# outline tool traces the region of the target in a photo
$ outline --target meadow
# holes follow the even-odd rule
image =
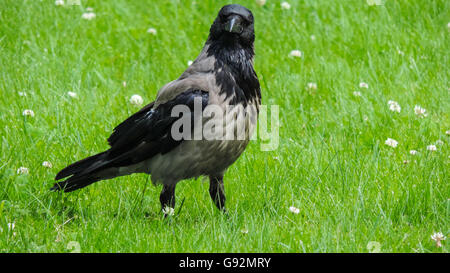
[[[279,146],[272,151],[261,151],[262,140],[252,141],[240,158],[225,175],[228,215],[221,214],[210,200],[207,183],[201,179],[184,181],[177,185],[177,204],[174,215],[165,219],[161,214],[159,200],[160,186],[154,187],[146,174],[136,174],[97,183],[74,193],[49,192],[56,173],[68,164],[108,148],[106,140],[113,128],[140,108],[129,101],[133,94],[141,95],[145,104],[152,101],[160,87],[179,76],[200,51],[208,35],[210,26],[222,6],[232,2],[220,0],[190,1],[99,1],[76,1],[0,0],[0,252],[444,252],[449,253],[449,240],[442,240],[440,248],[430,236],[439,232],[448,237],[450,231],[449,142],[450,118],[449,52],[450,44],[450,0],[384,0],[379,6],[365,0],[288,0],[290,7],[280,1],[268,0],[262,7],[255,1],[234,1],[252,10],[255,18],[255,68],[261,83],[263,104],[279,106]]]

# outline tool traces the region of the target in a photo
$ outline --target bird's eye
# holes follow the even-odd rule
[[[228,16],[229,15],[224,14],[220,14],[219,16],[221,20],[222,21],[226,21]]]

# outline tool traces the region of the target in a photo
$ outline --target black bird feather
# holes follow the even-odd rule
[[[63,169],[56,175],[55,179],[58,180],[66,177],[72,175],[69,179],[55,184],[51,189],[54,190],[62,190],[69,192],[89,185],[103,179],[93,174],[110,167],[115,167],[128,166],[137,163],[158,153],[164,154],[171,150],[181,143],[182,140],[175,141],[168,132],[177,118],[171,116],[171,112],[174,106],[179,105],[184,105],[188,106],[192,114],[194,109],[194,99],[199,96],[202,101],[202,110],[206,107],[208,99],[208,93],[200,90],[189,90],[179,95],[174,99],[153,109],[154,102],[149,104],[117,126],[114,130],[112,135],[108,139],[111,148],[104,152],[94,155],[72,164]]]

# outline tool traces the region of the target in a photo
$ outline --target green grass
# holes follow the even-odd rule
[[[384,6],[370,6],[364,1],[291,0],[291,10],[282,10],[279,1],[270,0],[261,8],[253,1],[236,1],[253,10],[256,22],[255,67],[262,85],[263,104],[280,106],[279,148],[271,152],[260,151],[260,141],[253,141],[225,176],[228,217],[217,211],[209,197],[208,184],[198,180],[183,181],[177,186],[177,215],[166,220],[161,217],[159,199],[160,186],[154,188],[147,175],[132,175],[98,183],[74,193],[60,194],[48,191],[58,170],[70,163],[106,149],[106,139],[116,125],[138,109],[127,102],[132,94],[140,94],[147,103],[153,100],[158,89],[181,74],[189,61],[195,59],[208,35],[209,27],[221,6],[231,1],[130,1],[81,1],[81,6],[55,6],[54,1],[1,0],[0,15],[0,252],[69,252],[71,241],[79,242],[81,252],[367,252],[369,241],[379,242],[382,252],[449,252],[449,240],[444,241],[441,249],[429,237],[435,232],[450,233],[449,137],[445,132],[450,129],[449,70],[449,1],[386,1]],[[80,19],[86,7],[93,7],[97,17],[90,21]],[[421,119],[414,114],[414,105],[424,106],[429,115]],[[388,100],[398,101],[402,108],[400,113],[389,111]],[[289,58],[289,51],[300,49],[304,54],[303,58]],[[433,153],[425,148],[440,139],[443,143]],[[400,142],[395,149],[384,144],[388,137]],[[22,166],[29,168],[29,175],[17,175],[16,170]],[[24,109],[33,109],[35,118],[23,117]],[[52,161],[53,169],[43,168],[42,161]],[[317,90],[307,89],[308,82],[317,82]],[[157,36],[146,33],[149,27],[157,28]],[[289,206],[299,207],[300,214],[290,213]],[[67,91],[77,92],[79,98],[71,99]],[[369,89],[359,88],[359,82],[369,83]],[[420,152],[414,156],[408,154],[412,148]],[[8,223],[15,223],[14,230],[8,230]],[[353,91],[361,91],[361,97],[354,96]],[[19,96],[19,92],[27,92],[27,97]]]

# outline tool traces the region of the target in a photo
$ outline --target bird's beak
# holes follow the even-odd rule
[[[225,29],[227,32],[236,33],[241,33],[243,29],[242,25],[241,24],[241,20],[239,17],[235,16],[233,16],[225,25]]]

